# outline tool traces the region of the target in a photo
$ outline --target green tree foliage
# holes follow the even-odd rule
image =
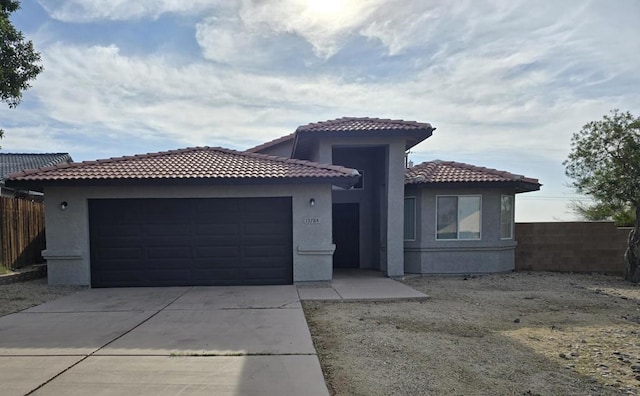
[[[610,204],[602,202],[598,202],[591,205],[587,205],[579,202],[577,202],[572,205],[574,210],[582,219],[590,221],[613,221],[619,227],[632,227],[635,223],[635,212],[633,208],[628,205],[621,207],[614,207]]]
[[[581,130],[573,135],[571,142],[571,151],[565,163],[567,176],[574,179],[573,186],[578,192],[590,196],[602,206],[598,210],[610,208],[619,210],[627,208],[635,214],[634,227],[630,233],[627,251],[625,255],[626,266],[625,279],[640,283],[640,119],[627,112],[612,110],[610,115],[605,115],[602,120],[591,122],[583,126]]]
[[[0,101],[7,103],[10,108],[17,106],[21,102],[22,96],[22,92],[30,87],[29,82],[34,79],[43,69],[40,64],[41,58],[39,53],[34,50],[32,42],[25,40],[23,34],[14,27],[9,19],[11,14],[20,8],[20,3],[16,0],[0,0]]]

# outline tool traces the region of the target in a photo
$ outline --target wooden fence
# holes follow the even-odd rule
[[[45,249],[44,210],[44,203],[21,198],[0,197],[0,257],[2,266],[13,270],[34,264],[43,262],[41,251]]]

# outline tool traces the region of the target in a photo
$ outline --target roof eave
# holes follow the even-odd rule
[[[57,186],[62,187],[85,186],[136,186],[153,185],[170,186],[209,185],[252,185],[295,184],[330,184],[347,188],[356,184],[360,175],[345,175],[343,176],[324,176],[302,177],[274,177],[270,178],[266,177],[256,178],[106,178],[86,179],[28,180],[7,180],[7,187],[26,189],[42,192],[46,187]]]
[[[510,188],[514,188],[516,193],[520,193],[531,192],[540,190],[542,184],[536,182],[516,181],[473,181],[465,182],[461,181],[457,182],[417,182],[410,179],[405,179],[405,185],[409,186],[413,185],[418,186],[424,186],[444,188]]]

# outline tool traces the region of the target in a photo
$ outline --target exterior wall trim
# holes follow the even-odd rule
[[[517,247],[517,243],[513,243],[505,246],[490,246],[472,247],[466,246],[438,247],[433,248],[427,247],[405,247],[405,252],[451,252],[474,251],[502,251],[515,249]]]
[[[335,244],[331,244],[329,247],[313,246],[297,246],[297,253],[301,255],[331,255],[335,252],[336,246]]]
[[[42,251],[42,255],[44,259],[49,260],[80,260],[84,258],[80,250],[53,250],[47,249]]]

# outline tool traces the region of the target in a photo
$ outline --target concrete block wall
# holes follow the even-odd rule
[[[630,228],[617,228],[613,222],[550,222],[548,223],[515,223],[515,238],[518,243],[515,254],[515,267],[517,271],[593,272],[616,274],[620,275],[624,274],[624,255]]]

